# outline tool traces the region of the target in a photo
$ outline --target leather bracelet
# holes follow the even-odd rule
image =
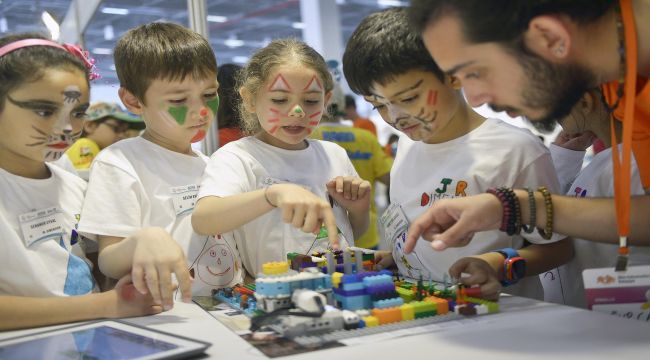
[[[551,195],[547,188],[542,186],[537,189],[542,195],[544,199],[545,208],[546,216],[546,224],[544,229],[538,228],[538,232],[543,238],[547,240],[551,239],[553,232],[553,213],[554,215],[552,200]]]
[[[533,190],[529,188],[525,188],[528,194],[529,208],[530,218],[529,225],[527,226],[523,224],[522,225],[523,230],[528,234],[534,232],[536,225],[536,204]]]

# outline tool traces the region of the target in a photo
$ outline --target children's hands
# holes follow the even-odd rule
[[[594,133],[590,131],[586,131],[581,133],[573,134],[569,134],[562,130],[558,135],[553,143],[559,146],[570,150],[579,151],[584,151],[590,146],[591,146],[596,137]]]
[[[337,203],[348,211],[356,213],[361,213],[368,212],[370,208],[370,202],[371,184],[367,181],[357,177],[345,176],[347,177],[339,176],[327,182],[326,185],[328,192]]]
[[[324,223],[328,231],[329,241],[333,248],[338,249],[339,245],[337,225],[333,211],[329,203],[307,190],[300,186],[292,184],[274,184],[268,188],[267,193],[270,202],[282,210],[282,215],[284,223],[289,223],[296,228],[300,229],[304,232],[318,234],[322,224]]]
[[[496,272],[485,260],[474,257],[466,257],[458,260],[449,268],[449,273],[452,278],[460,279],[460,282],[467,286],[480,285],[481,298],[489,300],[498,300],[502,287],[500,283]],[[461,277],[462,272],[471,275],[467,277]]]
[[[136,289],[132,281],[131,275],[126,275],[119,280],[114,289],[104,294],[110,297],[108,306],[112,309],[109,317],[117,318],[148,315],[160,313],[162,311],[162,307],[154,301],[151,294],[142,294]]]
[[[395,265],[395,262],[391,251],[381,251],[381,250],[375,252],[375,270],[378,271],[388,268],[389,268]]]
[[[181,248],[166,230],[153,227],[142,229],[132,236],[137,237],[133,258],[132,273],[133,285],[142,294],[150,293],[155,303],[162,306],[166,310],[173,308],[173,294],[176,288],[172,283],[172,272],[176,275],[183,299],[186,303],[191,300],[191,280],[185,256]]]

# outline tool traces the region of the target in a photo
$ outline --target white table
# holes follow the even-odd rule
[[[372,343],[328,349],[290,356],[291,359],[398,359],[479,359],[483,360],[528,359],[650,359],[650,323],[617,318],[610,315],[516,297],[501,297],[501,313],[476,317],[467,324],[446,326],[429,333],[391,339],[378,337]],[[221,359],[262,359],[266,357],[195,304],[177,303],[171,311],[154,316],[128,319],[133,323],[213,343],[207,352],[210,358]],[[40,330],[41,329],[0,333],[0,339]]]

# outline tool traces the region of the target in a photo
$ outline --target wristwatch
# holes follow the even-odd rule
[[[496,250],[493,252],[497,252],[504,256],[503,273],[503,277],[500,282],[504,287],[515,284],[526,275],[526,260],[518,255],[520,254],[513,248],[504,248],[502,249]]]

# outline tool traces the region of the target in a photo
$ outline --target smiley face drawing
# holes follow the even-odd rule
[[[233,280],[238,271],[239,265],[235,259],[232,248],[224,241],[214,241],[214,237],[208,247],[200,254],[194,270],[195,278],[210,286],[217,287],[221,287],[229,285]]]

